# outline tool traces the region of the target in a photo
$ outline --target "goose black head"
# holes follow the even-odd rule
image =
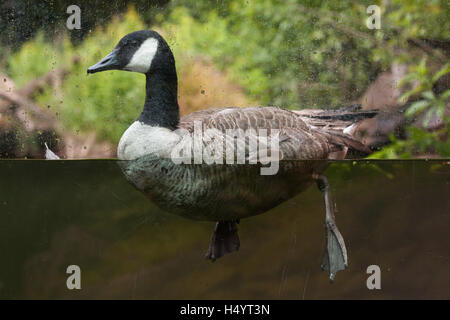
[[[175,72],[175,64],[173,55],[167,43],[157,32],[150,30],[142,30],[130,33],[123,37],[112,51],[97,63],[87,69],[87,73],[94,73],[109,70],[122,70],[142,73],[147,74],[157,72],[170,73]]]

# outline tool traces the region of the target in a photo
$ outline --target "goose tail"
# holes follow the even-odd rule
[[[325,133],[327,137],[329,142],[335,146],[337,150],[341,150],[344,148],[349,149],[352,151],[361,152],[365,154],[369,154],[373,151],[367,146],[358,140],[347,134],[338,131],[332,130],[326,130]]]
[[[347,129],[352,125],[362,120],[374,117],[378,114],[378,110],[361,110],[362,106],[358,104],[353,105],[337,109],[328,110],[312,109],[294,110],[293,112],[302,117],[302,118],[306,123],[315,127],[323,127],[342,131],[347,134],[353,134]]]
[[[372,152],[369,147],[365,145],[353,136],[357,128],[357,123],[365,119],[372,118],[378,114],[378,110],[360,110],[363,108],[358,104],[353,105],[337,109],[329,110],[310,109],[293,111],[297,114],[309,125],[320,130],[321,132],[325,134],[330,143],[334,145],[339,150],[345,149],[345,153],[349,150],[369,154]]]

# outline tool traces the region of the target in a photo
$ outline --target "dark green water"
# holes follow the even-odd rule
[[[326,273],[320,270],[325,240],[323,226],[324,209],[322,196],[315,186],[264,214],[240,221],[241,249],[212,263],[203,259],[214,223],[193,221],[163,212],[126,181],[115,161],[0,161],[0,298],[72,299],[77,298],[174,299],[314,299],[441,298],[450,299],[450,163],[446,161],[383,161],[335,162],[325,172],[329,179],[336,208],[337,224],[346,241],[350,266],[337,274],[335,282],[330,284]],[[81,267],[81,290],[68,290],[66,286],[66,267],[74,264]],[[381,290],[367,290],[367,266],[376,264],[381,267]]]

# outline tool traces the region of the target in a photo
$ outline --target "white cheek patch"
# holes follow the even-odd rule
[[[158,40],[154,38],[149,38],[143,42],[139,48],[134,54],[131,60],[124,69],[135,72],[146,73],[150,68],[153,59],[157,51],[158,45]]]

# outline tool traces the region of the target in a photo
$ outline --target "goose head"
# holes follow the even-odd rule
[[[154,72],[170,73],[174,72],[175,64],[173,55],[166,41],[156,31],[148,30],[142,30],[130,33],[122,38],[111,52],[98,62],[87,69],[87,73],[94,73],[109,70],[122,70],[147,74],[156,73]]]

